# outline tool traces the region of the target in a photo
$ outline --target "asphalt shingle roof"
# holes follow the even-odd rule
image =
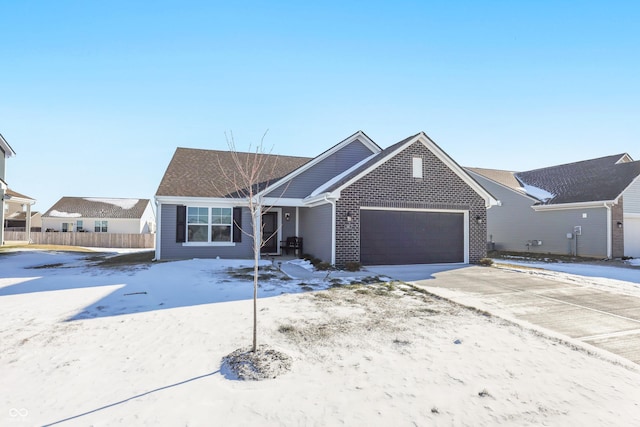
[[[492,180],[512,188],[532,187],[543,190],[552,196],[547,199],[540,200],[540,204],[550,205],[559,204],[615,200],[640,174],[640,161],[619,161],[630,158],[625,153],[522,172],[512,172],[475,168],[468,169]],[[531,196],[535,197],[535,194],[528,189]]]
[[[232,178],[236,170],[230,151],[195,149],[178,147],[171,161],[168,166],[156,193],[157,196],[202,197],[240,197],[239,192],[245,189],[235,185]],[[266,165],[260,178],[259,191],[267,185],[279,180],[308,162],[312,158],[263,154],[260,157],[266,157]],[[241,162],[250,162],[255,153],[237,152]]]
[[[138,199],[120,198],[62,197],[59,201],[54,204],[42,217],[67,217],[100,218],[136,219],[141,218],[146,208],[150,201],[149,199]]]
[[[22,198],[25,199],[34,200],[36,200],[32,198],[23,194],[16,192],[9,188],[9,189],[6,190],[6,194],[10,195],[12,197]]]

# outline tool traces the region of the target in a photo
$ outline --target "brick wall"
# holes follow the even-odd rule
[[[416,142],[391,158],[367,175],[341,191],[341,196],[336,205],[336,265],[341,266],[350,261],[360,262],[360,206],[396,208],[469,210],[469,262],[476,263],[486,255],[486,211],[483,199],[420,142]],[[421,157],[423,161],[423,178],[412,178],[412,157]],[[347,213],[351,213],[352,221],[346,221]],[[480,224],[475,220],[478,216],[483,220]]]
[[[619,203],[611,208],[612,245],[612,258],[621,258],[624,254],[624,228],[619,228],[617,224],[618,222],[623,223],[624,214],[623,203],[623,198],[620,196]]]

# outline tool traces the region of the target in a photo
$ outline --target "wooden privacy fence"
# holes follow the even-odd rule
[[[36,244],[45,244],[71,246],[97,247],[110,248],[155,248],[155,234],[129,234],[107,233],[90,233],[68,232],[30,232],[31,243]],[[5,231],[5,241],[27,241],[26,232],[21,232]]]

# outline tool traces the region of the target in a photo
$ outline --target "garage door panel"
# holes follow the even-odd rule
[[[640,218],[636,217],[626,216],[625,214],[624,221],[624,255],[627,256],[636,258],[640,257]]]
[[[366,265],[389,264],[443,263],[464,261],[464,215],[460,213],[405,211],[388,211],[362,210],[361,215],[361,262]]]

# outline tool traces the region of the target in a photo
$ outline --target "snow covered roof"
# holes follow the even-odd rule
[[[514,176],[526,187],[544,190],[544,197],[539,198],[541,193],[531,195],[537,198],[544,204],[560,204],[599,201],[608,201],[615,200],[633,181],[640,173],[640,161],[630,161],[630,157],[626,153],[604,157],[517,173]]]
[[[488,169],[472,168],[468,169],[489,179],[539,200],[540,204],[547,205],[615,200],[640,174],[640,161],[633,161],[628,154],[624,153],[604,157],[521,172],[511,172]]]
[[[63,197],[58,201],[42,216],[52,218],[101,218],[124,219],[136,219],[141,218],[145,210],[150,203],[150,199],[120,198],[68,197]]]

